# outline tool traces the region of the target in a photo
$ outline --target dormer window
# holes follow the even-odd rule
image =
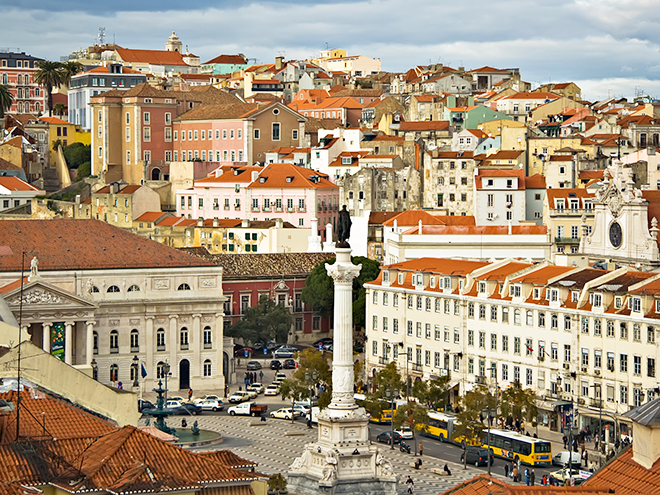
[[[399,274],[398,272],[398,284],[404,284],[405,274],[400,272]]]
[[[266,177],[260,177],[259,182],[261,183],[265,183],[266,181]]]
[[[540,299],[540,294],[541,292],[540,288],[534,288],[533,291],[533,298],[536,300]]]
[[[547,300],[554,302],[558,300],[558,290],[556,289],[550,289],[547,294]]]
[[[557,199],[556,202],[556,208],[560,210],[563,210],[565,207],[565,203],[564,199]]]
[[[633,297],[632,300],[632,311],[637,313],[641,312],[641,298],[637,297]]]
[[[286,178],[286,182],[289,183],[291,183],[293,181],[294,177],[292,176],[287,176]]]
[[[602,306],[602,295],[600,294],[592,294],[591,298],[592,306],[594,307],[598,307],[598,308]]]
[[[459,290],[462,290],[464,286],[464,281],[465,283],[464,279],[459,279]]]
[[[513,296],[516,297],[521,297],[522,289],[520,285],[514,285],[513,290]]]
[[[451,289],[451,277],[446,276],[445,278],[444,276],[444,289]]]
[[[415,274],[414,277],[414,285],[418,286],[423,285],[423,274]]]
[[[660,300],[656,300],[655,302],[656,308],[656,313],[660,313]]]
[[[618,296],[616,296],[614,302],[615,309],[621,309],[623,304],[623,302],[622,297]]]
[[[435,288],[436,286],[436,278],[435,276],[431,276],[430,279],[430,286],[431,288]]]
[[[352,158],[350,157],[342,157],[341,163],[343,164],[341,165],[351,165],[352,163]]]
[[[494,183],[493,179],[487,179],[486,185],[488,186],[486,187],[492,187]]]
[[[383,272],[383,282],[385,283],[389,283],[389,271],[385,270]]]
[[[578,302],[579,298],[579,291],[571,291],[571,301],[574,302]]]
[[[486,283],[484,282],[478,282],[478,292],[481,293],[485,293],[486,291]]]

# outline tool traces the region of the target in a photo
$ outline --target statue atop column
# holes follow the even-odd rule
[[[337,237],[338,243],[337,247],[350,247],[348,243],[348,239],[350,238],[350,233],[352,222],[348,211],[346,205],[343,205],[343,209],[339,211],[338,217],[339,216],[338,220]]]

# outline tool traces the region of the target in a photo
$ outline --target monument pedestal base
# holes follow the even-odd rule
[[[368,417],[363,408],[339,409],[331,405],[319,413],[319,441],[307,444],[303,453],[291,466],[288,475],[288,492],[298,495],[339,494],[348,493],[359,494],[392,495],[396,494],[397,478],[393,472],[391,464],[382,455],[379,448],[370,442],[368,436]]]

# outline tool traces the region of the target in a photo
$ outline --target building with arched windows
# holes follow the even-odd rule
[[[96,220],[28,220],[24,221],[0,221],[0,249],[4,255],[0,261],[0,291],[18,321],[22,306],[23,336],[28,335],[31,341],[69,364],[88,373],[102,383],[130,389],[136,379],[147,390],[153,388],[169,367],[169,389],[223,390],[230,362],[223,345],[223,314],[222,267]],[[21,266],[25,268],[21,285]],[[143,377],[142,366],[147,374]]]

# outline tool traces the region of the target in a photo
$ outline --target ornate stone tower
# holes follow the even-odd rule
[[[182,43],[176,35],[174,31],[172,31],[172,35],[168,38],[168,40],[165,45],[166,51],[175,51],[181,53],[182,53]]]
[[[352,282],[362,268],[351,263],[351,249],[346,242],[340,242],[336,252],[336,262],[332,265],[326,264],[326,269],[334,281],[334,310],[333,391],[331,404],[318,414],[318,441],[305,446],[303,454],[294,461],[288,474],[288,487],[290,492],[299,495],[314,495],[322,493],[392,495],[396,494],[397,480],[390,463],[382,455],[378,447],[369,441],[367,412],[355,403],[353,390],[354,376],[352,328]]]

